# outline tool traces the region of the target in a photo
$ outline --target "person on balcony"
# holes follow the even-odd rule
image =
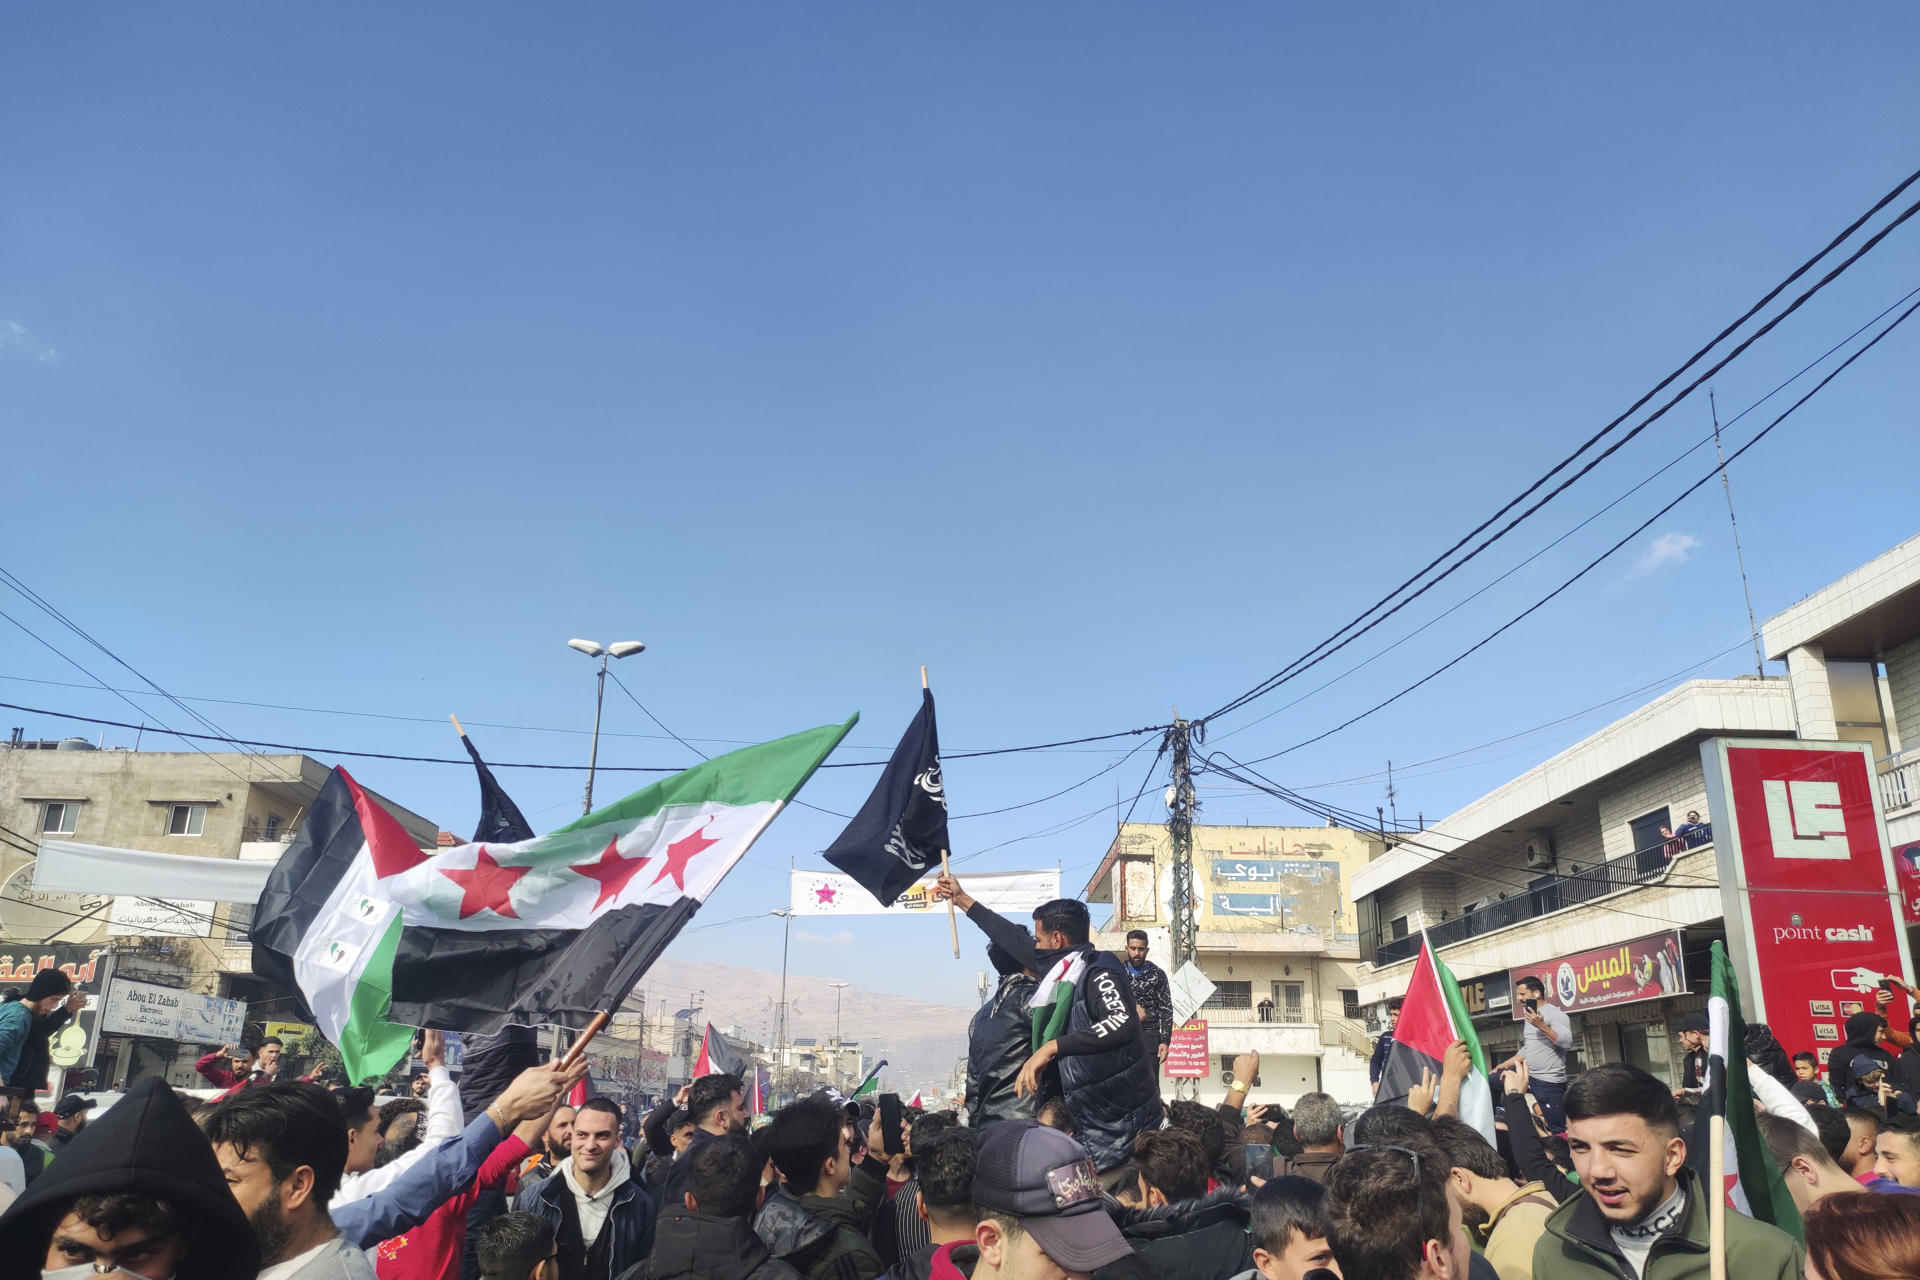
[[[1269,1023],[1273,1021],[1274,1003],[1270,996],[1263,996],[1257,1005],[1258,1020],[1263,1023]]]
[[[1673,833],[1681,839],[1684,849],[1692,849],[1711,843],[1712,839],[1711,824],[1703,821],[1698,810],[1690,810],[1686,815],[1686,819]]]

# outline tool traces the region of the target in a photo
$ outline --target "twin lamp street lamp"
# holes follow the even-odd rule
[[[645,651],[645,643],[634,641],[620,641],[604,647],[593,641],[575,638],[567,641],[569,647],[590,657],[600,659],[597,686],[595,717],[583,806],[583,814],[591,813],[598,741],[608,660],[635,655]]]

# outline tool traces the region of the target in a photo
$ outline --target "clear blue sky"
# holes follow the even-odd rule
[[[619,671],[663,721],[688,738],[755,740],[863,712],[855,741],[884,752],[913,708],[918,663],[931,666],[950,751],[1099,733],[1211,710],[1347,620],[1636,397],[1920,161],[1920,16],[1897,7],[1641,6],[1580,14],[1556,6],[489,5],[368,9],[11,5],[0,16],[0,381],[9,513],[2,562],[175,693],[425,718],[423,723],[204,705],[234,735],[325,746],[446,755],[445,715],[569,731],[474,730],[495,759],[583,762],[593,682],[568,636],[647,641]],[[1444,756],[1401,779],[1401,812],[1446,813],[1682,676],[1743,671],[1744,608],[1717,484],[1537,617],[1399,706],[1273,766],[1289,784],[1324,784]],[[1920,322],[1892,336],[1733,471],[1756,602],[1762,617],[1913,533]],[[1706,463],[1699,453],[1565,543],[1364,671],[1228,739],[1345,661],[1214,727],[1214,744],[1261,755],[1320,731],[1449,657],[1651,512]],[[1910,226],[1714,382],[1727,417],[1920,282],[1920,224]],[[1706,404],[1689,402],[1476,565],[1345,655],[1366,657],[1565,531],[1707,431]],[[1065,797],[953,827],[957,855],[1093,816],[962,865],[1065,867],[1076,889],[1109,840],[1115,786],[1140,786],[1146,754]],[[964,1000],[980,960],[951,961],[932,922],[853,921],[850,942],[794,940],[794,970]],[[1090,775],[1118,753],[1095,749],[950,764],[956,813],[1020,805]],[[788,857],[813,860],[838,823],[800,810],[782,819],[701,918],[712,923],[777,906]],[[0,700],[123,719],[112,695],[19,682],[85,677],[0,624]],[[360,777],[456,831],[471,827],[477,798],[462,769],[366,763]],[[678,954],[778,967],[777,921],[689,933]],[[505,771],[539,826],[576,813],[577,776]],[[609,764],[688,763],[674,742],[629,735],[602,742]],[[1267,800],[1207,791],[1208,819],[1307,821]],[[871,774],[823,774],[805,798],[851,812]],[[1477,754],[1452,754],[1649,686],[1644,693]],[[8,592],[2,606],[79,658],[83,646]],[[1319,794],[1367,811],[1382,798],[1371,778]],[[609,731],[657,732],[613,689]],[[6,712],[37,735],[72,726]]]

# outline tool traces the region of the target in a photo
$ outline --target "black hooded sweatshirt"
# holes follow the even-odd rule
[[[1847,1040],[1830,1054],[1828,1082],[1843,1103],[1851,1101],[1850,1095],[1858,1089],[1850,1066],[1856,1056],[1865,1055],[1877,1061],[1883,1069],[1890,1069],[1894,1061],[1893,1055],[1879,1044],[1878,1029],[1882,1015],[1870,1010],[1852,1014],[1845,1021]]]
[[[257,1243],[248,1219],[231,1193],[214,1153],[180,1100],[162,1080],[153,1077],[137,1083],[120,1101],[87,1125],[0,1218],[0,1258],[10,1259],[24,1277],[34,1275],[43,1263],[55,1228],[82,1195],[141,1192],[166,1201],[200,1223],[195,1242],[175,1274],[175,1280],[253,1280],[261,1266]]]

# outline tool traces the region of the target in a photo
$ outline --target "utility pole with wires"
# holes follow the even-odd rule
[[[1164,795],[1168,809],[1167,828],[1171,845],[1173,877],[1170,896],[1170,936],[1173,972],[1197,958],[1197,914],[1195,905],[1192,824],[1200,806],[1192,783],[1190,749],[1196,726],[1179,718],[1176,707],[1173,722],[1166,732],[1162,747],[1171,754],[1171,784]],[[1183,1077],[1175,1080],[1176,1097],[1188,1099],[1197,1098],[1197,1081]],[[1197,732],[1204,737],[1204,725],[1197,727]]]
[[[1756,673],[1764,679],[1764,652],[1751,599],[1751,592],[1738,530],[1726,467],[1721,434],[1713,388],[1709,386],[1709,401],[1720,476],[1722,481],[1742,584],[1756,662]]]

